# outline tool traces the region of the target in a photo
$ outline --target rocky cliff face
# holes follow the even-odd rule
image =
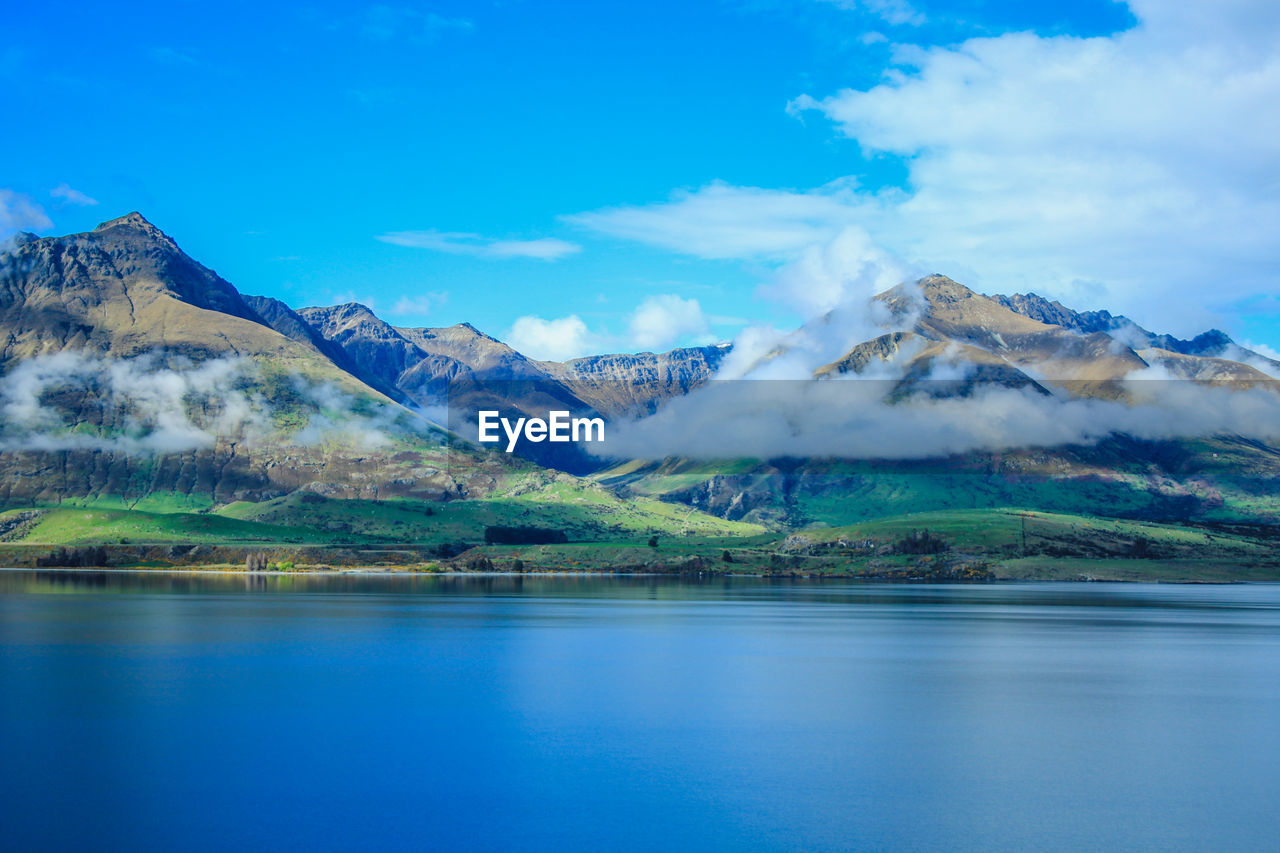
[[[443,454],[396,448],[367,449],[259,444],[222,439],[214,447],[152,455],[96,450],[0,452],[0,506],[50,504],[69,498],[118,498],[127,503],[154,493],[203,496],[217,505],[242,500],[261,501],[303,490],[331,497],[370,499],[407,498],[436,501],[486,496],[511,473],[507,461],[496,457],[485,460],[461,453]]]
[[[1055,301],[1050,301],[1033,293],[1008,296],[993,296],[989,298],[1020,314],[1039,321],[1084,333],[1106,333],[1126,342],[1138,349],[1159,349],[1183,355],[1218,357],[1224,355],[1234,343],[1226,333],[1216,329],[1205,332],[1189,340],[1183,340],[1167,334],[1156,334],[1145,329],[1123,315],[1113,315],[1107,310],[1076,312]]]
[[[664,400],[683,395],[710,380],[730,350],[729,344],[690,348],[681,348],[662,353],[616,354],[585,357],[561,363],[545,362],[539,363],[549,374],[559,379],[596,409],[610,415],[650,413]]]
[[[995,295],[988,298],[1017,313],[1045,324],[1060,326],[1087,334],[1099,332],[1107,333],[1123,326],[1133,325],[1127,318],[1115,316],[1104,310],[1098,311],[1077,312],[1067,308],[1057,301],[1051,301],[1034,293],[1009,295]]]
[[[303,308],[296,313],[321,339],[338,348],[355,366],[362,375],[379,378],[404,392],[400,379],[428,355],[400,335],[397,330],[377,317],[366,307],[356,302],[323,308]]]

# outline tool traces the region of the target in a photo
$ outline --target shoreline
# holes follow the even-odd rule
[[[1280,580],[1233,580],[1069,577],[1049,578],[934,579],[922,577],[872,577],[849,574],[776,574],[741,572],[702,572],[698,573],[614,571],[602,570],[478,571],[458,570],[422,571],[401,568],[297,569],[286,571],[253,571],[237,568],[83,567],[43,567],[35,568],[0,566],[0,573],[45,572],[61,574],[129,574],[238,576],[267,578],[347,576],[446,577],[616,577],[696,579],[701,580],[730,579],[855,582],[864,584],[949,585],[981,586],[988,585],[1069,583],[1074,584],[1120,584],[1205,585],[1215,586],[1280,584]]]

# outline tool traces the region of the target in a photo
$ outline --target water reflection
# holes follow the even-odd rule
[[[866,581],[721,576],[701,578],[661,575],[541,574],[445,574],[368,572],[271,574],[267,573],[64,570],[0,570],[0,594],[112,593],[183,594],[197,595],[247,593],[283,594],[580,597],[609,599],[690,600],[771,600],[812,603],[885,605],[1002,606],[1271,610],[1280,607],[1280,584],[1182,584],[1088,583],[904,584]]]
[[[1280,587],[1087,584],[898,585],[792,580],[602,576],[270,575],[0,571],[0,819],[7,849],[315,849],[1038,849],[1264,849],[1275,840],[1280,748]]]

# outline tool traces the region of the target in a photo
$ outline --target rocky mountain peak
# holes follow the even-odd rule
[[[138,212],[134,211],[125,215],[103,222],[96,227],[92,233],[100,233],[118,229],[130,229],[144,232],[149,236],[162,238],[171,243],[172,239]]]
[[[1218,329],[1210,329],[1209,331],[1199,334],[1186,343],[1181,351],[1187,354],[1200,355],[1219,355],[1229,346],[1234,343],[1230,336]]]
[[[974,291],[967,287],[942,274],[935,273],[924,277],[917,282],[919,286],[926,296],[932,295],[957,299],[970,298],[977,295]]]
[[[1104,310],[1097,311],[1077,312],[1064,306],[1056,300],[1051,300],[1034,293],[1006,296],[992,296],[991,298],[1015,312],[1047,324],[1060,326],[1078,331],[1082,333],[1109,332],[1129,322],[1124,318],[1115,316]]]
[[[1136,348],[1153,348],[1188,355],[1217,357],[1224,354],[1235,342],[1225,333],[1214,328],[1189,340],[1184,340],[1168,334],[1154,334],[1123,315],[1114,315],[1105,310],[1075,311],[1055,300],[1051,301],[1034,293],[1009,296],[991,296],[992,300],[1017,313],[1046,324],[1058,326],[1084,334],[1106,333]]]
[[[954,311],[971,299],[986,300],[974,291],[944,275],[935,273],[924,277],[913,283],[904,282],[877,295],[876,299],[887,305],[895,316],[900,317],[921,309],[927,314]]]
[[[349,302],[323,307],[312,307],[301,309],[301,312],[323,315],[336,319],[365,318],[363,317],[375,318],[376,316],[370,307],[358,302]]]
[[[422,327],[397,327],[399,331],[412,339],[420,341],[438,340],[464,346],[479,346],[496,345],[503,348],[507,348],[503,342],[483,332],[469,322],[462,322],[450,326],[434,328]]]

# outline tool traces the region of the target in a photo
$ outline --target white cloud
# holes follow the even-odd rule
[[[820,109],[866,149],[908,157],[911,191],[864,198],[869,229],[895,250],[959,270],[975,270],[1002,291],[1036,284],[1079,301],[1089,298],[1185,329],[1209,299],[1240,297],[1259,285],[1274,289],[1280,209],[1275,166],[1280,152],[1280,53],[1275,36],[1280,28],[1273,4],[1235,0],[1202,13],[1189,4],[1144,1],[1130,4],[1142,23],[1133,30],[1107,38],[1040,37],[1027,33],[971,40],[955,47],[902,51],[903,66],[870,91],[845,90],[822,100],[799,98],[796,107]]]
[[[629,325],[630,338],[635,347],[642,350],[655,350],[666,349],[682,339],[692,338],[694,343],[702,344],[711,342],[709,322],[696,299],[685,299],[673,294],[649,296],[633,312]]]
[[[836,187],[832,192],[799,193],[788,191],[733,186],[718,182],[694,191],[682,190],[673,193],[670,201],[648,206],[624,206],[566,216],[567,221],[608,235],[645,243],[701,258],[718,259],[777,257],[835,237],[844,225],[855,223],[860,215],[851,205],[847,193]]]
[[[1228,346],[1222,357],[1243,363],[1274,379],[1280,379],[1280,352],[1269,346],[1262,344],[1247,343],[1242,346],[1238,345]]]
[[[33,229],[46,229],[52,227],[52,223],[39,204],[35,203],[30,197],[6,188],[0,188],[0,237],[8,236],[11,232]]]
[[[759,259],[777,264],[777,269],[759,290],[762,296],[781,303],[807,317],[815,317],[850,302],[863,309],[872,295],[907,280],[915,279],[932,270],[907,262],[877,245],[864,227],[852,224],[863,217],[865,206],[849,183],[841,182],[806,193],[735,187],[718,183],[695,192],[679,192],[670,203],[641,208],[620,208],[575,216],[573,220],[606,233],[657,245],[696,257]]]
[[[60,198],[70,204],[81,206],[95,206],[99,204],[97,200],[80,191],[73,188],[64,182],[50,191],[50,195],[56,198]]]
[[[554,238],[543,238],[531,240],[496,240],[486,246],[483,254],[498,258],[523,257],[547,260],[555,260],[565,256],[575,254],[581,251],[580,245]]]
[[[792,260],[809,246],[834,241],[847,225],[861,227],[887,254],[950,275],[988,293],[1036,290],[1079,308],[1106,307],[1133,317],[1145,326],[1190,335],[1229,317],[1231,303],[1280,288],[1280,177],[1280,109],[1280,6],[1257,0],[1235,0],[1211,5],[1133,0],[1138,27],[1109,37],[1085,38],[1014,33],[933,48],[900,47],[881,85],[792,102],[793,111],[819,110],[871,156],[899,157],[908,171],[903,187],[870,191],[848,179],[804,192],[718,185],[677,193],[665,203],[581,213],[571,221],[606,233],[701,257]]]
[[[913,397],[891,404],[886,401],[897,385],[892,378],[822,381],[716,381],[667,402],[651,416],[615,424],[601,452],[621,458],[659,459],[670,456],[716,459],[775,456],[902,459],[919,459],[966,452],[1095,443],[1113,433],[1154,440],[1213,435],[1244,435],[1271,442],[1280,434],[1280,396],[1266,388],[1242,390],[1178,381],[1136,379],[1125,384],[1132,401],[1047,396],[1028,389],[983,386],[971,397]]]
[[[917,279],[923,274],[875,245],[865,230],[855,226],[848,226],[828,242],[807,247],[797,258],[780,268],[774,280],[761,288],[762,295],[778,300],[798,310],[806,316],[816,316],[850,303],[865,305],[871,297],[904,281]]]
[[[546,238],[527,240],[508,240],[490,239],[474,233],[446,232],[426,230],[391,232],[379,235],[375,239],[389,244],[426,249],[447,253],[499,259],[512,258],[527,258],[551,261],[580,252],[580,245],[554,238]]]
[[[927,22],[926,16],[905,0],[820,0],[843,9],[864,11],[892,25],[899,26],[905,25],[920,26]]]
[[[176,369],[167,365],[159,354],[149,354],[130,359],[103,359],[70,351],[24,358],[0,383],[0,450],[100,449],[128,453],[171,453],[211,446],[219,435],[255,435],[265,432],[268,420],[257,400],[236,387],[256,369],[252,361],[241,357],[213,359],[199,364],[183,363]],[[70,388],[93,392],[95,403],[106,414],[103,419],[113,426],[98,433],[77,427],[75,416],[68,423],[52,392]]]
[[[406,316],[419,317],[428,315],[447,301],[447,292],[430,292],[429,293],[400,297],[394,304],[390,313],[395,316],[408,317]]]
[[[1248,349],[1266,358],[1280,362],[1280,351],[1264,344],[1249,342],[1243,343],[1244,348]]]
[[[78,352],[66,351],[25,358],[0,380],[0,451],[98,450],[138,455],[177,453],[211,447],[226,436],[251,444],[266,440],[304,446],[323,442],[348,441],[366,449],[384,445],[394,434],[422,433],[426,426],[396,404],[359,399],[336,386],[299,375],[288,377],[308,421],[297,431],[282,431],[273,424],[274,404],[261,392],[259,367],[253,360],[237,355],[195,362],[156,351],[125,359],[102,358]],[[91,399],[103,425],[96,428],[77,403],[67,407],[65,400]]]
[[[597,353],[606,342],[606,338],[590,331],[583,320],[577,314],[550,320],[528,314],[517,319],[504,338],[506,343],[528,357],[541,360],[560,361]]]

